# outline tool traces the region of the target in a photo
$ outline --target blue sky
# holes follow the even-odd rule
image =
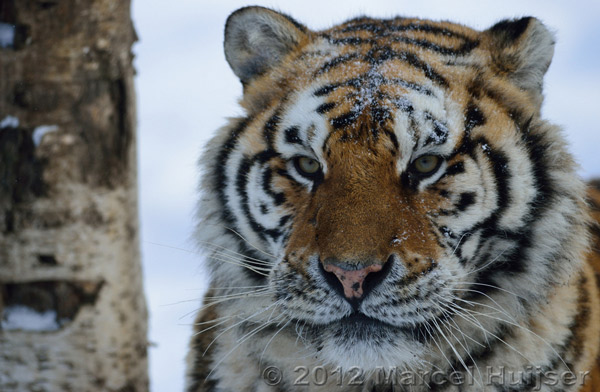
[[[241,94],[241,86],[227,65],[222,51],[223,27],[227,16],[238,7],[254,4],[270,7],[286,12],[312,29],[321,29],[360,14],[385,17],[399,15],[451,20],[483,29],[504,18],[531,15],[539,18],[556,32],[557,42],[554,60],[546,77],[546,98],[543,108],[545,118],[563,127],[573,153],[581,165],[580,174],[587,178],[600,176],[600,131],[597,118],[600,107],[600,1],[561,1],[507,0],[503,1],[431,0],[414,1],[346,0],[342,3],[322,0],[247,2],[228,0],[133,0],[133,19],[140,40],[135,46],[137,77],[140,210],[145,286],[150,312],[150,359],[151,387],[154,392],[182,390],[185,352],[191,332],[194,310],[198,308],[206,282],[201,266],[202,257],[190,251],[194,246],[191,238],[194,203],[198,197],[196,161],[205,142],[230,117],[242,114],[236,103]]]

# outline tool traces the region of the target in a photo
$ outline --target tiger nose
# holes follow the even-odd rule
[[[383,265],[379,263],[370,264],[366,266],[362,265],[355,265],[343,262],[332,262],[324,263],[324,270],[334,275],[342,286],[344,295],[348,299],[359,299],[366,295],[371,289],[385,278],[385,272],[389,271],[391,257],[385,264],[385,271]],[[334,283],[330,281],[330,284]]]

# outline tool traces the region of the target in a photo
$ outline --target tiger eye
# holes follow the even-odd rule
[[[429,173],[436,169],[438,165],[440,158],[434,155],[425,155],[418,158],[414,161],[414,168],[419,172],[424,174]]]
[[[300,157],[296,159],[296,166],[300,173],[309,176],[315,174],[320,170],[320,166],[319,162],[314,159],[307,157]]]

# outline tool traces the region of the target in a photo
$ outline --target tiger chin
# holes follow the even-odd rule
[[[540,21],[532,17],[502,21],[482,32],[454,23],[407,18],[379,19],[359,17],[324,31],[313,31],[286,15],[261,7],[247,7],[234,12],[225,24],[225,57],[243,85],[243,116],[233,119],[212,138],[199,162],[203,171],[196,237],[206,252],[211,284],[197,319],[188,357],[187,391],[532,391],[600,391],[598,353],[600,344],[599,255],[600,186],[581,181],[560,129],[541,118],[543,78],[553,57],[554,37]]]

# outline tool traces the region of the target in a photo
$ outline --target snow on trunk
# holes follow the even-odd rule
[[[135,104],[131,47],[136,38],[130,17],[128,0],[43,1],[1,0],[0,5],[0,391],[148,391],[147,364],[146,308],[142,287],[138,231],[135,123]]]

